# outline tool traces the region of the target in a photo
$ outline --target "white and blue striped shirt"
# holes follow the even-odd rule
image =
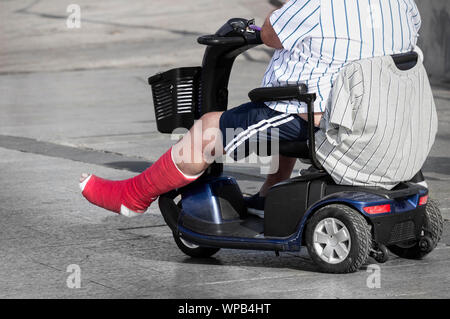
[[[420,15],[414,0],[290,0],[281,8],[273,12],[270,21],[284,48],[276,50],[264,76],[262,87],[273,87],[304,83],[308,86],[309,92],[317,94],[317,99],[314,106],[315,112],[323,112],[329,102],[330,93],[337,75],[342,68],[351,62],[363,59],[407,52],[413,49],[416,45],[421,22]],[[284,101],[280,102],[267,102],[267,106],[280,112],[291,113],[307,113],[306,104],[295,101]]]

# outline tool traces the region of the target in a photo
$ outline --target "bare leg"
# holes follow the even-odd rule
[[[205,115],[195,123],[189,132],[177,143],[165,153],[154,163],[142,173],[129,179],[118,181],[107,180],[94,175],[83,174],[80,178],[80,186],[83,196],[91,203],[102,208],[130,217],[145,212],[148,208],[160,195],[189,184],[196,180],[201,174],[215,159],[216,154],[223,154],[222,138],[219,128],[220,111]]]
[[[103,208],[128,216],[144,212],[148,207],[158,196],[176,188],[182,187],[192,182],[213,162],[216,157],[224,154],[222,142],[222,135],[219,129],[219,122],[222,112],[213,112],[205,115],[195,123],[189,132],[167,152],[158,159],[152,166],[142,173],[128,180],[116,181],[105,180],[94,175],[82,174],[80,181],[83,196],[92,203]],[[277,173],[269,175],[261,190],[260,195],[265,196],[269,188],[276,183],[289,178],[295,163],[295,159],[280,156],[280,167]]]
[[[194,125],[186,135],[173,147],[174,160],[179,169],[184,173],[188,175],[196,175],[204,171],[209,166],[216,155],[220,156],[224,154],[221,135],[219,128],[219,121],[223,112],[212,112],[204,115]]]
[[[219,122],[222,112],[212,112],[204,115],[201,119],[197,121],[187,134],[177,143],[173,147],[173,159],[180,171],[187,175],[197,175],[204,171],[209,165],[211,161],[211,157],[216,155],[217,150],[223,154],[222,140],[220,136],[219,126]],[[90,175],[84,172],[80,177],[80,184]]]
[[[291,174],[296,162],[297,158],[286,157],[280,155],[279,160],[279,168],[277,172],[273,174],[268,175],[266,179],[259,192],[260,197],[265,197],[267,194],[269,189],[274,185],[282,181],[290,178]]]

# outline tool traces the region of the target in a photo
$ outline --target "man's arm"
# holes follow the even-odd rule
[[[278,8],[273,10],[269,14],[266,18],[261,31],[261,38],[265,45],[277,49],[282,49],[283,47],[279,38],[272,26],[270,21],[270,17],[275,10],[279,9],[284,5],[285,5],[288,0],[280,0],[282,1],[278,1]]]
[[[270,19],[272,12],[266,17],[265,21],[261,30],[261,38],[264,44],[270,47],[277,49],[282,49],[283,47],[279,38],[272,26],[270,20]]]
[[[274,9],[266,18],[261,31],[261,38],[264,44],[270,47],[277,49],[283,49],[283,46],[281,42],[270,21],[271,14],[278,9]],[[321,118],[322,118],[323,113],[314,112],[314,123],[316,127],[319,127]],[[307,113],[302,113],[298,115],[304,120],[308,121]],[[280,9],[285,3],[286,5],[287,0],[286,1],[282,1],[282,5],[280,5]]]

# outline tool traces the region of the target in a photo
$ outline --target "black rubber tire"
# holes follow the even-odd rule
[[[372,257],[374,258],[376,262],[380,263],[384,263],[388,261],[389,259],[389,254],[388,250],[386,246],[382,245],[383,246],[378,247],[378,251],[376,255],[376,256]]]
[[[321,271],[329,273],[349,273],[356,272],[368,259],[372,241],[372,238],[369,225],[362,215],[357,211],[347,206],[339,204],[332,204],[324,207],[318,210],[309,220],[306,227],[306,234],[305,239],[309,254],[313,260],[319,267]],[[347,228],[350,234],[351,244],[349,255],[341,262],[337,264],[328,263],[320,258],[315,251],[313,244],[313,239],[314,229],[321,220],[331,217],[337,219],[343,223]]]
[[[417,242],[408,247],[404,247],[397,245],[391,245],[387,247],[391,252],[398,256],[402,258],[411,259],[416,259],[416,260],[424,258],[427,255],[436,247],[441,238],[443,230],[443,218],[439,209],[437,202],[433,200],[429,199],[426,207],[425,220],[423,228],[423,232],[425,236],[427,236],[432,239],[433,244],[432,248],[427,252],[422,251],[419,246],[419,243]]]
[[[217,253],[220,249],[221,248],[201,247],[199,246],[195,248],[192,248],[185,245],[180,239],[179,235],[173,233],[173,236],[176,243],[180,250],[187,255],[194,258],[208,258],[212,256]]]

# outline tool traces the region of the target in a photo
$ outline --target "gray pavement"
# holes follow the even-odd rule
[[[195,43],[198,34],[214,32],[226,19],[236,16],[256,17],[259,24],[272,6],[269,2],[254,0],[211,1],[207,0],[149,1],[81,1],[82,29],[67,29],[65,24],[67,3],[59,1],[20,1],[0,2],[0,239],[0,298],[381,298],[448,298],[450,254],[450,88],[437,85],[433,87],[439,115],[439,134],[424,170],[430,186],[431,196],[439,201],[446,220],[444,237],[436,250],[422,261],[403,260],[394,256],[381,267],[381,289],[367,288],[367,265],[358,273],[346,275],[319,274],[306,253],[283,253],[279,258],[270,252],[222,250],[212,259],[194,260],[186,257],[176,246],[155,204],[148,214],[130,219],[115,215],[88,204],[79,193],[77,180],[80,173],[86,171],[114,179],[127,178],[142,170],[161,155],[174,141],[157,133],[147,76],[174,67],[200,64],[203,48]],[[230,106],[246,101],[247,92],[258,85],[270,56],[270,50],[260,48],[238,59],[232,76]],[[244,191],[253,193],[262,183],[258,168],[228,164],[226,170],[237,177]],[[67,266],[79,265],[81,272],[81,289],[69,289]]]

